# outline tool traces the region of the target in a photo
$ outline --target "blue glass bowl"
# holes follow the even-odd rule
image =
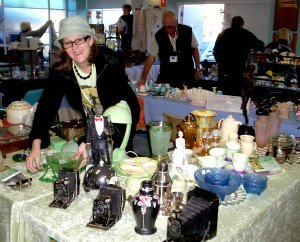
[[[258,187],[253,187],[246,185],[248,184],[243,183],[243,185],[247,193],[251,193],[259,195],[266,189],[267,185]]]
[[[206,173],[204,177],[204,181],[213,185],[218,185],[223,186],[228,184],[230,176],[230,172],[228,170],[224,169],[214,168],[210,168],[209,172]]]
[[[230,194],[234,192],[239,188],[242,183],[242,179],[241,175],[237,174],[232,171],[228,171],[229,173],[229,180],[227,185],[214,185],[205,181],[205,175],[212,172],[212,168],[204,168],[195,172],[195,179],[199,187],[203,189],[211,192],[216,194],[220,199],[220,200],[224,200],[225,196]]]
[[[262,187],[266,187],[267,185],[268,177],[264,175],[260,174],[252,173],[247,173],[249,174],[245,174],[243,178],[243,184],[244,184],[249,187],[257,188]]]

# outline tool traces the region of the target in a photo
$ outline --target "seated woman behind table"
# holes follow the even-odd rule
[[[32,172],[37,172],[40,167],[41,149],[47,147],[50,143],[48,132],[52,120],[54,120],[64,95],[66,96],[72,108],[80,112],[86,123],[87,116],[95,105],[102,103],[104,110],[116,104],[122,100],[126,101],[131,109],[132,117],[132,125],[130,139],[129,143],[131,143],[139,117],[139,103],[134,93],[126,81],[124,65],[114,56],[103,54],[97,48],[96,41],[96,37],[86,20],[79,16],[72,16],[60,21],[59,38],[53,43],[59,48],[57,61],[50,72],[49,77],[49,84],[45,89],[39,102],[34,118],[32,130],[30,134],[30,139],[32,143],[32,149],[26,160],[27,168]],[[125,125],[115,125],[116,132],[113,136],[115,147],[119,147],[122,141],[125,130]],[[76,155],[78,158],[81,154],[87,160],[88,156],[85,139],[80,143]]]

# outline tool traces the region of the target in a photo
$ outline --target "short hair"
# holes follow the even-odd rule
[[[231,26],[234,27],[243,27],[244,23],[244,21],[242,17],[240,16],[236,16],[232,18],[231,22]]]
[[[31,30],[31,26],[30,22],[26,21],[24,21],[20,23],[20,27],[21,31],[30,31]]]
[[[275,40],[284,40],[288,42],[289,43],[292,39],[292,31],[286,28],[282,28],[278,30],[275,35]]]
[[[129,13],[130,11],[131,13],[132,8],[130,4],[123,4],[122,9],[127,9]]]

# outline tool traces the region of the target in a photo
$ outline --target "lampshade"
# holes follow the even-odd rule
[[[110,116],[112,123],[126,124],[130,124],[132,123],[132,119],[131,112],[130,108],[126,101],[121,100],[120,102],[113,106],[112,106],[105,110],[104,114],[102,115],[106,116]]]
[[[113,106],[112,106],[105,110],[104,114],[102,115],[106,117],[109,116],[112,123],[125,124],[126,124],[126,129],[122,143],[120,147],[116,147],[113,152],[112,162],[114,166],[115,165],[121,161],[126,159],[129,158],[127,154],[125,149],[127,145],[129,139],[131,128],[132,120],[131,111],[129,106],[126,101],[121,100],[120,102]]]

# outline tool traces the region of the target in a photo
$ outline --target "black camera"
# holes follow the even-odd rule
[[[111,228],[115,223],[121,219],[123,209],[124,209],[126,198],[125,190],[118,186],[114,185],[108,185],[104,187],[100,187],[100,191],[97,197],[94,201],[92,215],[90,221],[87,225],[89,227],[93,227],[107,230]]]
[[[62,168],[59,172],[59,176],[58,180],[54,181],[53,185],[54,191],[54,201],[49,205],[50,207],[63,208],[67,208],[71,203],[79,194],[80,188],[80,184],[79,171],[74,169]]]
[[[191,242],[202,241],[210,239],[216,235],[218,214],[219,199],[216,195],[212,193],[197,187],[195,189],[188,192],[187,197],[187,202],[181,211],[173,211],[172,216],[168,218],[167,231],[167,240],[164,241],[173,242]]]

